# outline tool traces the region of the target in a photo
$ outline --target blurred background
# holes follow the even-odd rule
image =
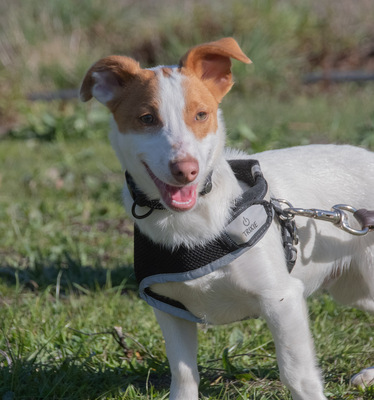
[[[121,193],[124,175],[107,139],[109,112],[95,101],[83,104],[77,100],[78,87],[87,69],[101,57],[116,53],[133,57],[145,68],[159,64],[175,64],[191,46],[229,36],[234,37],[254,64],[248,66],[234,60],[233,69],[236,84],[222,102],[229,144],[251,153],[277,148],[314,143],[348,143],[374,150],[374,0],[64,0],[0,0],[0,395],[2,400],[23,399],[161,399],[167,397],[169,371],[164,355],[163,344],[150,307],[138,299],[133,272],[133,227],[122,208]],[[263,320],[251,320],[235,326],[201,332],[202,391],[216,399],[252,398],[265,399],[290,399],[289,394],[279,382],[272,340]],[[366,366],[373,365],[372,332],[373,322],[367,314],[338,308],[325,296],[311,302],[311,323],[329,395],[335,399],[373,399],[373,389],[360,393],[349,385],[349,376]]]
[[[11,133],[11,137],[53,136],[61,134],[66,137],[90,136],[90,132],[104,127],[97,125],[107,118],[105,114],[90,116],[91,108],[74,102],[50,102],[41,105],[39,100],[65,96],[65,92],[52,93],[51,97],[46,92],[78,88],[83,75],[90,65],[101,57],[112,54],[128,55],[137,59],[143,67],[176,63],[190,46],[232,35],[255,64],[250,67],[234,63],[237,86],[223,104],[231,140],[252,151],[311,142],[348,142],[373,147],[373,114],[371,98],[373,83],[353,83],[349,80],[339,85],[332,84],[334,77],[344,72],[354,72],[353,78],[360,79],[365,72],[374,75],[374,3],[370,0],[275,0],[235,0],[231,1],[195,0],[136,0],[80,0],[28,0],[2,0],[0,4],[0,129],[2,136]],[[321,73],[326,79],[313,84],[305,84],[312,73]],[[87,115],[95,120],[87,120]]]

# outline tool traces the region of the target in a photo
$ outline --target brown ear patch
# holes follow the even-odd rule
[[[195,64],[199,62],[200,59],[206,58],[210,55],[219,55],[224,57],[233,58],[248,64],[253,62],[245,55],[236,41],[232,37],[227,37],[216,41],[198,45],[190,49],[181,59],[179,65],[184,66],[188,68],[194,68]]]
[[[233,84],[231,72],[231,57],[248,64],[252,62],[242,51],[236,41],[232,38],[224,38],[217,41],[204,44],[194,47],[187,52],[181,59],[179,64],[180,68],[184,68],[194,72],[196,76],[203,80],[206,85],[219,102],[221,101],[224,96],[231,88]]]
[[[82,101],[89,101],[94,95],[93,90],[96,85],[102,85],[101,90],[109,92],[113,92],[113,97],[115,96],[115,92],[130,78],[136,76],[141,69],[138,63],[134,60],[128,57],[118,56],[109,56],[98,61],[88,70],[82,83],[80,91],[80,97]]]
[[[100,60],[91,67],[87,73],[81,86],[80,94],[82,101],[87,101],[94,97],[109,108],[113,115],[119,129],[122,133],[138,131],[148,131],[153,130],[160,124],[158,92],[158,85],[156,76],[154,71],[142,69],[136,61],[129,57],[117,56],[110,56]],[[154,118],[154,122],[153,126],[144,126],[140,118],[146,114],[151,114]]]

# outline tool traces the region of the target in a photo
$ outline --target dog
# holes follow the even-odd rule
[[[366,150],[344,145],[314,145],[269,151],[249,156],[239,151],[225,148],[225,127],[219,104],[232,87],[231,58],[249,64],[250,60],[232,37],[192,47],[181,59],[178,65],[143,69],[130,57],[112,56],[99,60],[88,71],[81,86],[80,95],[82,102],[94,97],[108,108],[112,115],[110,141],[127,175],[123,196],[126,209],[135,221],[135,268],[138,262],[146,269],[136,273],[140,280],[141,294],[153,307],[164,337],[172,376],[170,394],[172,400],[198,400],[199,376],[197,366],[197,322],[212,324],[225,324],[257,316],[264,317],[274,338],[281,379],[291,392],[293,400],[326,400],[310,331],[305,298],[320,289],[327,289],[338,302],[374,313],[374,234],[358,237],[339,229],[333,224],[300,217],[296,221],[299,245],[288,226],[292,244],[287,245],[298,252],[296,260],[286,256],[282,222],[293,223],[280,204],[279,219],[270,199],[285,199],[297,207],[330,209],[335,203],[346,203],[358,208],[368,208],[374,197],[374,154]],[[356,382],[366,385],[374,382],[374,369],[367,368],[355,377]],[[197,249],[201,252],[196,255],[197,264],[209,253],[214,261],[204,261],[201,269],[194,269],[189,257]],[[234,246],[234,250],[217,258],[216,253],[222,251],[214,246],[222,241]],[[244,179],[234,168],[236,161],[245,176],[250,169],[254,174]],[[247,210],[242,204],[246,192],[253,197]],[[179,259],[186,264],[179,270]],[[244,236],[250,237],[250,245]]]

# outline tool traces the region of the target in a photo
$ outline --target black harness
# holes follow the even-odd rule
[[[229,163],[237,179],[245,183],[250,187],[235,202],[230,219],[225,229],[219,236],[202,246],[196,246],[192,249],[182,245],[173,250],[167,248],[150,240],[147,236],[143,235],[135,223],[134,250],[134,266],[136,278],[139,284],[139,295],[152,306],[179,317],[197,322],[205,322],[191,313],[179,302],[153,292],[150,288],[154,283],[179,282],[195,279],[206,275],[228,264],[253,247],[265,234],[272,222],[274,214],[280,216],[281,210],[274,207],[273,203],[264,200],[268,188],[267,183],[262,174],[258,161],[246,159],[247,160],[230,160]],[[134,201],[132,212],[135,218],[139,219],[147,217],[155,209],[165,209],[157,200],[149,200],[136,186],[128,172],[126,178],[129,189]],[[289,271],[296,261],[288,250],[289,246],[290,227],[285,226],[285,220],[278,218],[281,223],[283,240]],[[200,195],[208,194],[212,188],[211,175],[210,174]],[[149,207],[150,211],[143,215],[136,214],[135,209],[136,205]]]

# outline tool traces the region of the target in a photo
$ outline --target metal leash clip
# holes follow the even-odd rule
[[[370,227],[362,227],[362,229],[358,229],[352,228],[349,224],[348,217],[348,213],[347,215],[346,211],[352,213],[354,217],[355,215],[355,214],[358,210],[353,207],[349,205],[341,204],[340,204],[333,206],[332,210],[336,210],[339,214],[340,212],[341,217],[340,221],[336,223],[341,229],[349,233],[354,235],[361,236],[365,235],[370,231]]]
[[[360,229],[353,228],[349,223],[348,212],[353,214],[355,217],[355,214],[358,210],[353,207],[349,205],[343,204],[334,205],[330,211],[318,209],[311,209],[297,208],[293,207],[291,203],[286,200],[282,199],[273,199],[279,203],[285,204],[289,207],[282,210],[283,214],[282,217],[286,219],[292,219],[296,216],[302,216],[319,220],[331,222],[344,231],[349,233],[353,235],[362,236],[367,234],[372,228],[365,226]]]

